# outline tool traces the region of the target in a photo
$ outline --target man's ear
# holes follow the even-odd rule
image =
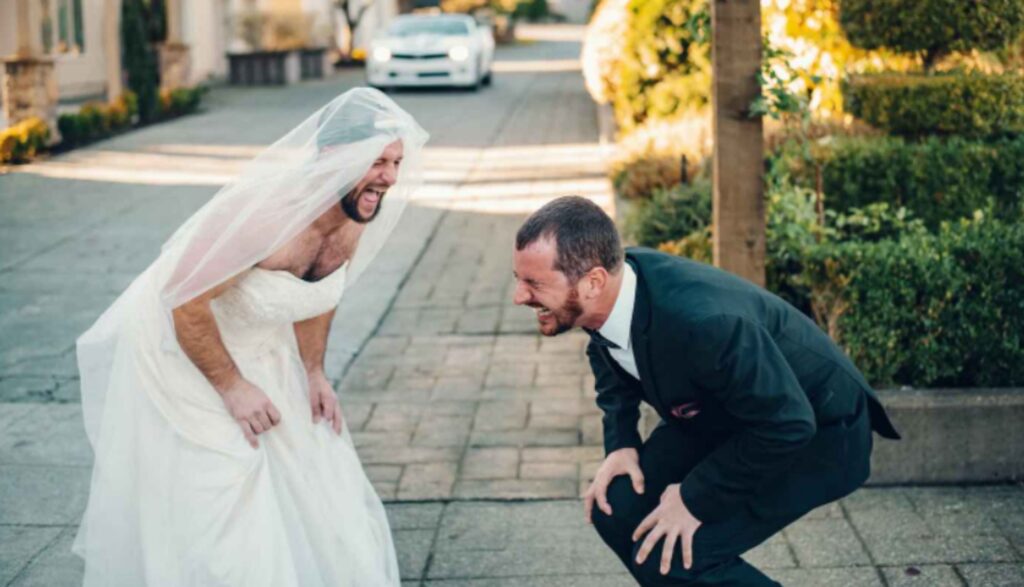
[[[609,283],[609,274],[605,268],[598,266],[593,268],[585,275],[583,280],[587,287],[584,294],[585,299],[594,299],[600,296]]]

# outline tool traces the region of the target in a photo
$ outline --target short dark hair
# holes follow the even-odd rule
[[[557,251],[554,269],[563,272],[571,282],[575,283],[594,267],[601,266],[613,274],[622,264],[624,255],[619,235],[612,219],[598,206],[588,199],[577,196],[567,196],[555,199],[534,212],[519,229],[516,236],[516,249],[520,251],[543,237],[554,238]]]

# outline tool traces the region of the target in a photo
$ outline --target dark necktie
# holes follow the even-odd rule
[[[604,337],[596,330],[591,330],[585,329],[591,338],[591,341],[599,346],[603,346],[612,349],[621,349],[618,345]]]

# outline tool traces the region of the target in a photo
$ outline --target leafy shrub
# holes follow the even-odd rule
[[[628,7],[628,23],[623,54],[617,63],[615,95],[613,102],[619,125],[627,129],[652,117],[670,117],[681,111],[704,106],[710,101],[711,77],[709,30],[710,17],[706,0],[630,0]]]
[[[626,219],[626,233],[643,246],[655,247],[663,251],[705,262],[712,262],[711,187],[710,182],[702,181],[672,189],[659,191],[648,201],[642,202],[632,209]],[[766,247],[767,255],[767,288],[809,314],[809,291],[800,282],[799,276],[803,268],[802,261],[808,249],[817,244],[827,231],[819,225],[813,194],[810,190],[789,185],[784,185],[770,190],[766,197],[767,201]]]
[[[665,242],[678,239],[708,226],[711,221],[711,184],[706,181],[700,181],[693,184],[682,184],[671,188],[655,190],[650,199],[639,203],[630,210],[625,220],[625,233],[641,246],[656,247]]]
[[[987,142],[972,141],[954,137],[949,139],[931,138],[916,143],[897,138],[881,137],[846,138],[817,144],[809,160],[792,152],[793,145],[785,145],[773,155],[771,164],[781,165],[805,187],[815,187],[820,182],[828,209],[842,212],[880,202],[887,202],[894,208],[905,207],[934,228],[943,221],[971,217],[979,210],[989,215],[1020,218],[1024,205],[1024,136]]]
[[[1024,224],[985,219],[945,224],[933,233],[905,210],[879,203],[844,214],[828,213],[824,227],[817,222],[813,193],[805,189],[793,188],[770,193],[766,240],[768,288],[811,316],[844,348],[875,385],[954,386],[1008,386],[1024,384]],[[660,250],[710,263],[712,258],[712,227],[704,227],[658,246]]]
[[[550,9],[546,0],[520,0],[517,4],[513,13],[515,17],[525,19],[533,22],[541,20],[551,15]]]
[[[965,51],[973,49],[990,50],[998,49],[1017,39],[1024,31],[1024,4],[1018,0],[988,0],[982,1],[940,0],[841,0],[839,15],[840,23],[852,44],[867,49],[886,47],[903,52],[921,52],[926,54],[926,63],[933,62],[936,56],[951,51]]]
[[[106,104],[95,102],[87,103],[81,107],[78,113],[61,115],[58,119],[58,127],[61,134],[63,147],[73,147],[111,136],[116,133],[131,127],[137,114],[137,99],[133,93],[127,92],[112,103]]]
[[[163,117],[175,117],[194,112],[198,109],[202,96],[206,90],[203,86],[199,86],[194,88],[179,88],[172,90],[162,90],[160,93],[160,112]]]
[[[149,39],[150,30],[149,17],[147,13],[147,4],[142,0],[123,0],[121,16],[121,42],[124,66],[127,76],[127,86],[137,96],[139,115],[142,123],[148,123],[156,119],[158,114],[158,90],[159,80],[158,61]]]
[[[617,192],[623,197],[629,199],[641,199],[648,198],[657,191],[673,187],[681,183],[683,179],[682,160],[677,156],[669,154],[655,154],[651,153],[627,158],[613,163],[611,167],[611,174],[612,182]]]
[[[826,237],[826,229],[820,224],[816,206],[816,197],[813,191],[793,185],[787,182],[769,189],[766,195],[767,211],[765,234],[766,262],[765,272],[767,289],[775,293],[800,310],[809,313],[809,291],[800,279],[807,250]]]
[[[45,147],[50,135],[50,130],[47,124],[40,118],[32,117],[6,129],[0,130],[0,163],[22,163],[27,162],[34,158],[38,152]]]
[[[954,386],[1012,386],[1024,384],[1024,224],[986,220],[945,225],[936,235],[914,230],[899,238],[868,242],[851,241],[825,244],[810,251],[804,276],[811,287],[814,311],[823,327],[846,348],[852,359],[875,385]]]
[[[933,75],[882,74],[854,78],[844,83],[844,98],[847,111],[868,123],[896,135],[914,137],[936,134],[943,135],[955,134],[970,137],[986,137],[1024,133],[1024,76],[1016,71],[997,75],[986,75],[978,73],[953,73]]]
[[[810,252],[822,243],[855,240],[872,242],[925,231],[923,223],[904,209],[893,209],[887,204],[881,203],[843,213],[819,210],[814,191],[783,181],[769,186],[767,195],[766,246],[766,287],[808,315],[812,315],[811,292],[804,274]],[[667,191],[637,206],[626,219],[627,234],[632,234],[639,244],[656,247],[666,252],[710,263],[712,258],[710,190],[708,186],[703,189],[707,204],[706,212],[698,203],[697,192],[689,199]],[[697,219],[703,219],[705,224],[686,232]]]
[[[913,56],[896,54],[886,50],[867,50],[854,47],[843,32],[838,19],[839,13],[837,6],[843,0],[770,0],[761,3],[762,28],[765,32],[763,52],[763,61],[777,71],[768,52],[770,47],[793,56],[792,65],[787,72],[789,90],[806,98],[809,102],[810,111],[817,117],[842,116],[841,71],[868,71],[877,69],[877,64],[884,63],[886,68],[902,71],[918,64]]]
[[[709,225],[699,230],[695,231],[680,239],[664,242],[657,246],[660,251],[709,264],[713,263],[713,238],[712,227]]]
[[[58,119],[58,125],[62,138],[62,147],[68,148],[82,145],[111,136],[132,127],[138,120],[138,98],[133,92],[127,92],[111,103],[107,104],[95,102],[84,104],[77,113],[61,115]],[[201,86],[193,88],[181,88],[169,91],[161,91],[159,97],[159,114],[163,119],[195,112],[207,88]]]

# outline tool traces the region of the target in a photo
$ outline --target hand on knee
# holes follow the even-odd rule
[[[630,536],[636,525],[646,513],[644,510],[643,497],[637,493],[629,477],[624,475],[614,479],[608,487],[607,492],[607,501],[613,513],[609,515],[596,506],[591,513],[591,520],[597,531],[607,541],[610,534]]]
[[[670,575],[672,584],[676,586],[680,582],[695,581],[706,568],[699,565],[696,559],[690,569],[684,569],[682,554],[679,545],[677,544],[671,557],[671,562],[668,573],[662,573],[662,552],[664,540],[658,542],[652,554],[642,563],[636,562],[638,552],[640,548],[639,542],[634,546],[631,561],[631,570],[644,586],[653,585],[662,585]]]

